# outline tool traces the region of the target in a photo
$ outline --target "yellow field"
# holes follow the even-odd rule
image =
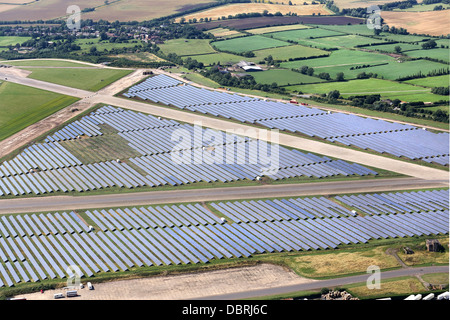
[[[402,27],[406,29],[411,33],[418,33],[420,34],[425,33],[436,36],[449,34],[450,27],[449,10],[443,10],[441,11],[417,12],[398,12],[390,11],[382,12],[381,15],[384,20],[384,22],[390,26],[394,26],[399,28]]]
[[[327,9],[322,4],[314,5],[297,5],[293,6],[278,4],[252,3],[241,3],[237,4],[233,4],[209,9],[204,11],[190,14],[183,17],[187,20],[192,19],[211,18],[212,20],[216,20],[221,17],[231,15],[233,16],[240,13],[263,13],[265,9],[270,13],[282,12],[280,13],[285,14],[290,12],[299,15],[310,15],[314,14],[329,15],[333,13]],[[180,19],[175,20],[179,21]]]
[[[367,268],[372,265],[378,266],[382,269],[396,267],[400,266],[399,265],[395,258],[385,253],[387,247],[378,247],[373,249],[361,252],[346,252],[331,254],[314,254],[302,256],[297,258],[294,264],[289,267],[293,268],[299,274],[309,277],[324,277],[332,275],[340,275],[361,272],[366,272]]]
[[[212,2],[209,0],[113,0],[109,0],[110,5],[104,5],[105,0],[78,0],[73,3],[63,0],[42,0],[23,6],[14,6],[2,12],[0,8],[0,20],[8,21],[15,20],[34,20],[41,19],[46,20],[66,16],[67,7],[72,4],[76,4],[82,9],[95,7],[96,11],[82,13],[82,19],[104,19],[109,21],[113,21],[117,20],[122,21],[140,21],[152,19],[173,14],[184,8],[188,8],[193,5]]]
[[[218,28],[214,29],[207,31],[212,34],[216,37],[223,37],[235,35],[241,34],[241,33],[235,30],[231,30],[223,28]]]
[[[273,32],[278,32],[282,31],[295,30],[309,28],[309,26],[304,25],[300,24],[297,24],[293,25],[287,25],[281,26],[267,27],[244,30],[246,31],[253,34],[261,34]]]
[[[400,280],[389,280],[381,281],[380,289],[368,289],[366,284],[356,287],[349,288],[348,292],[349,291],[354,295],[361,297],[369,297],[375,295],[381,296],[383,295],[387,296],[397,294],[411,294],[424,291],[425,289],[424,287],[418,279],[414,277],[411,277],[406,279]]]

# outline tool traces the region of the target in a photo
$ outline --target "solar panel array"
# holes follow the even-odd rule
[[[355,204],[349,202],[343,207],[345,196],[332,198],[318,197],[241,201],[213,202],[208,207],[200,204],[170,205],[161,205],[116,209],[92,210],[80,215],[70,212],[47,214],[3,215],[0,219],[0,286],[13,286],[21,282],[40,281],[47,279],[63,279],[68,277],[67,266],[77,265],[85,278],[103,272],[126,271],[133,267],[206,263],[215,259],[249,257],[259,253],[284,252],[327,249],[336,248],[345,244],[365,243],[371,239],[396,238],[427,235],[448,234],[448,190],[417,192],[401,192],[386,194],[362,194],[357,196],[368,205],[365,215],[356,214],[347,207]],[[379,208],[383,204],[394,211],[368,210],[370,204]],[[92,233],[86,220],[96,228]]]
[[[215,91],[211,91],[187,85],[166,87],[159,89],[155,83],[170,81],[168,76],[162,75],[148,79],[150,89],[146,89],[145,81],[138,92],[131,88],[126,97],[134,97],[192,111],[264,126],[324,139],[364,149],[369,149],[411,159],[418,159],[443,165],[449,165],[449,133],[442,133],[438,134],[412,126],[356,116],[349,114],[326,112],[320,109],[277,102],[270,102],[248,97],[239,97],[238,95]]]
[[[46,139],[46,143],[38,143],[27,148],[13,159],[0,164],[0,196],[35,194],[39,195],[57,192],[83,192],[115,187],[124,188],[155,187],[165,185],[179,185],[191,183],[220,181],[228,182],[246,179],[254,180],[261,176],[268,176],[276,180],[297,177],[312,177],[321,178],[339,175],[377,175],[377,172],[356,164],[279,147],[279,160],[270,164],[271,144],[232,134],[204,129],[198,130],[194,126],[109,106],[105,106],[78,121],[93,123],[102,131],[102,126],[108,126],[116,131],[109,135],[116,135],[142,156],[130,158],[128,154],[118,161],[105,161],[93,163],[84,163],[67,149],[74,146],[65,143],[76,135],[66,135],[67,126]],[[188,143],[180,144],[172,139],[172,135],[180,130],[185,137],[193,137]],[[186,158],[184,164],[173,161],[174,152],[182,153],[191,152],[190,158]],[[197,164],[197,156],[204,160]],[[215,136],[208,136],[213,131]],[[222,149],[226,150],[220,155]]]

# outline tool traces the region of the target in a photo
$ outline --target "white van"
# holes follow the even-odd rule
[[[93,285],[89,282],[87,284],[89,290],[93,290],[94,289]]]
[[[54,294],[54,299],[64,298],[64,294],[62,293],[56,293],[58,294]]]

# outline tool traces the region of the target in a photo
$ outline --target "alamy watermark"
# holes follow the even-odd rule
[[[67,288],[70,289],[76,289],[80,287],[80,281],[82,273],[80,269],[77,265],[69,265],[66,270],[66,272],[68,275],[67,284]]]
[[[67,28],[73,31],[76,31],[81,29],[81,10],[79,6],[75,5],[72,5],[67,8],[66,13],[70,15],[69,16],[66,21]]]
[[[380,289],[381,287],[381,272],[379,266],[373,265],[372,265],[367,268],[367,273],[370,274],[366,282],[366,285],[369,290]]]
[[[367,8],[367,13],[371,15],[367,18],[366,24],[369,29],[381,29],[381,9],[376,5],[372,5]]]
[[[210,165],[214,164],[251,165],[259,166],[261,176],[270,176],[278,173],[279,167],[279,130],[272,130],[256,129],[252,128],[236,130],[226,130],[224,135],[223,132],[210,129],[204,129],[201,122],[195,122],[192,131],[182,128],[174,130],[171,135],[171,141],[176,143],[171,152],[171,159],[174,164],[181,165]],[[243,137],[249,137],[248,141]]]

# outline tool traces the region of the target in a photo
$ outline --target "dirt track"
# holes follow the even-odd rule
[[[79,297],[60,299],[60,301],[69,300],[168,300],[194,299],[206,296],[226,294],[264,289],[278,286],[311,283],[316,281],[298,276],[294,272],[282,267],[268,264],[264,264],[255,266],[197,273],[126,280],[95,284],[95,290],[82,289],[78,290]],[[23,295],[19,297],[25,297],[29,300],[52,300],[55,293],[66,292],[62,289],[48,290],[42,294],[36,293]]]

